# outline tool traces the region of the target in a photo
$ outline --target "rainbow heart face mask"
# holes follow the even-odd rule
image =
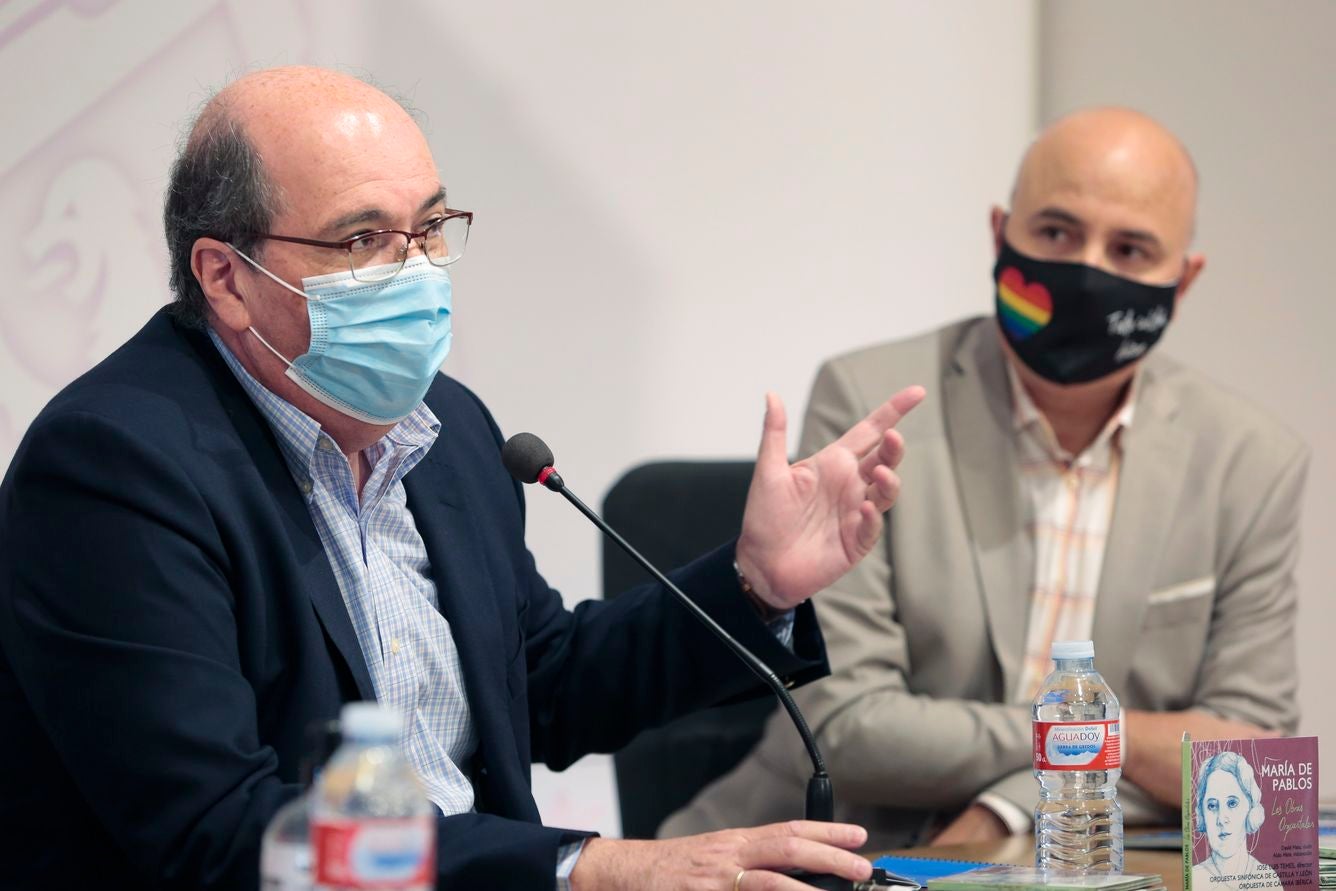
[[[1004,240],[994,269],[997,320],[1007,341],[1023,362],[1035,373],[1058,384],[1074,384],[1098,380],[1143,357],[1159,339],[1173,315],[1177,284],[1147,285],[1081,264],[1038,260],[1019,254]]]

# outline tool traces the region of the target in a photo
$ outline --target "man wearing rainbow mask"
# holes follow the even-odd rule
[[[811,394],[801,446],[804,454],[829,442],[894,380],[924,380],[939,398],[900,428],[914,452],[904,496],[892,513],[879,548],[816,601],[834,673],[797,695],[830,762],[842,819],[868,827],[871,848],[969,841],[1028,831],[1038,788],[1031,774],[1030,702],[1046,672],[1052,640],[1094,638],[1098,666],[1122,700],[1126,754],[1120,794],[1128,824],[1177,821],[1179,738],[1245,737],[1292,731],[1297,723],[1293,569],[1298,547],[1299,504],[1308,462],[1306,446],[1261,412],[1152,349],[1205,263],[1191,251],[1197,186],[1194,164],[1176,137],[1140,113],[1108,108],[1079,111],[1051,125],[1030,147],[1019,170],[1009,211],[992,209],[996,317],[970,319],[908,341],[875,346],[831,360],[821,369]],[[660,829],[671,836],[793,812],[802,800],[805,761],[782,718],[774,718],[758,748]]]

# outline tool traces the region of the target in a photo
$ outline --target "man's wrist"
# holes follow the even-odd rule
[[[608,889],[641,887],[645,884],[641,879],[652,866],[648,865],[654,848],[662,842],[591,837],[585,841],[581,854],[570,876],[570,891],[602,891]]]
[[[733,564],[739,588],[749,601],[764,623],[769,624],[784,617],[789,611],[776,609],[768,604],[756,591],[751,581],[741,568],[737,559],[735,557]]]
[[[997,818],[1009,834],[1020,835],[1030,832],[1033,827],[1032,817],[1020,806],[994,792],[982,792],[973,803],[984,809]]]

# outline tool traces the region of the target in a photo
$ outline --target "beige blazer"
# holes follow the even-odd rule
[[[828,760],[837,797],[837,818],[866,825],[873,849],[919,842],[983,791],[992,790],[1031,812],[1035,803],[1028,707],[1007,702],[1017,685],[1033,576],[1033,544],[1024,524],[1013,439],[1011,398],[995,322],[991,317],[965,321],[908,341],[876,346],[832,360],[820,369],[808,406],[801,449],[807,455],[836,437],[894,391],[913,382],[928,386],[928,400],[900,426],[908,445],[901,498],[890,514],[883,543],[815,603],[829,648],[833,676],[795,692]],[[1289,732],[1297,725],[1294,570],[1307,449],[1295,436],[1243,401],[1156,352],[1144,363],[1134,423],[1124,434],[1124,456],[1094,617],[1096,664],[1126,707],[1169,711],[1193,706]],[[666,822],[661,834],[675,835],[800,817],[809,765],[788,718],[777,713],[754,753]],[[1128,823],[1172,820],[1124,780],[1119,793]]]

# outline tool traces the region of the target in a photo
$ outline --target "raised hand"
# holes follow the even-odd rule
[[[872,549],[882,532],[882,514],[894,504],[901,483],[895,471],[905,452],[904,440],[893,427],[925,397],[923,387],[911,386],[897,393],[834,442],[808,458],[790,465],[787,456],[786,420],[783,406],[776,394],[767,394],[767,407],[756,467],[750,486],[737,551],[738,565],[758,597],[774,610],[789,610],[840,578]]]

